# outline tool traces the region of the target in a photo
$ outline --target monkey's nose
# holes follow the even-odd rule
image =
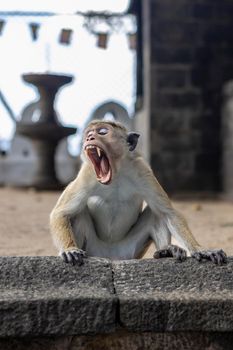
[[[94,133],[93,132],[89,132],[87,136],[86,141],[91,141],[95,140]]]

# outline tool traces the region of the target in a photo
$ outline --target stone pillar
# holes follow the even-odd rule
[[[151,56],[150,48],[151,50],[150,29],[151,24],[150,7],[150,1],[135,0],[131,2],[131,7],[130,12],[137,16],[138,28],[138,41],[137,64],[137,73],[141,68],[140,78],[137,77],[137,84],[142,85],[137,88],[137,96],[135,117],[133,120],[133,128],[140,133],[141,137],[139,139],[139,148],[144,157],[150,162],[151,148],[151,120],[150,122],[151,114],[151,90],[150,86],[151,82],[151,70],[150,72],[151,65],[150,54]]]
[[[45,140],[42,143],[41,140],[33,140],[33,145],[37,152],[38,159],[37,162],[37,170],[34,177],[34,183],[36,183],[38,187],[40,183],[41,187],[42,186],[47,183],[49,184],[54,183],[54,178],[57,184],[57,178],[55,170],[54,156],[57,145],[57,143],[56,142],[52,143]]]
[[[21,121],[17,124],[16,133],[28,137],[32,141],[38,161],[37,162],[37,168],[31,183],[30,185],[40,189],[53,189],[62,187],[62,185],[57,178],[55,168],[55,153],[57,146],[62,139],[75,133],[76,132],[76,128],[62,126],[59,122],[54,107],[54,101],[57,91],[64,85],[72,81],[72,77],[63,75],[41,74],[26,74],[22,77],[25,81],[37,87],[39,94],[39,100],[26,106],[23,112]]]

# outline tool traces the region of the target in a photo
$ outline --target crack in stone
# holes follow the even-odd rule
[[[114,278],[115,273],[114,270],[113,265],[111,262],[110,265],[112,276],[112,281],[113,293],[115,297],[116,301],[116,306],[115,321],[116,329],[118,329],[121,325],[120,308],[120,300],[117,294],[116,288],[115,285],[115,276]]]

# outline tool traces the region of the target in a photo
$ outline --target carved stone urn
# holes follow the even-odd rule
[[[55,153],[58,143],[63,139],[75,133],[77,129],[73,127],[68,127],[62,126],[58,120],[56,112],[54,109],[54,100],[57,92],[62,86],[71,82],[72,78],[71,76],[50,74],[26,74],[22,76],[24,81],[33,85],[38,89],[39,95],[39,99],[36,101],[31,103],[24,108],[20,122],[17,123],[16,128],[16,133],[25,136],[31,140],[35,150],[38,161],[36,170],[32,180],[31,186],[40,189],[56,189],[62,186],[61,185],[56,175],[55,168]]]

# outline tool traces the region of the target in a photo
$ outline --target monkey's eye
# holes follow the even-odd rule
[[[98,130],[98,134],[102,135],[106,135],[108,133],[108,129],[106,128],[101,128]]]

